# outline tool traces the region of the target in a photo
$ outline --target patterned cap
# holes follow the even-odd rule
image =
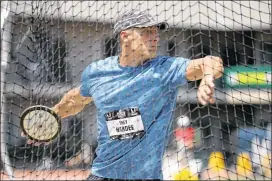
[[[168,23],[164,22],[159,22],[155,21],[154,17],[151,15],[146,11],[142,11],[133,9],[132,11],[126,12],[118,18],[118,19],[115,25],[114,26],[114,30],[113,34],[116,35],[118,34],[122,31],[130,28],[137,27],[141,28],[143,27],[158,26],[159,29],[165,29],[169,27]]]

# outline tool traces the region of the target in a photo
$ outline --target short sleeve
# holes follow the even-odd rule
[[[169,57],[165,63],[166,72],[165,77],[164,77],[167,82],[171,84],[169,85],[176,86],[182,85],[186,83],[187,83],[186,73],[186,69],[190,61],[190,59],[188,59],[181,57]]]
[[[91,65],[88,65],[84,70],[82,73],[81,78],[80,94],[85,97],[91,97],[90,92],[91,84],[90,80],[91,82],[90,78],[91,80]]]

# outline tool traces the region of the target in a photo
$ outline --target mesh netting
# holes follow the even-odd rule
[[[20,116],[25,109],[34,105],[44,105],[52,108],[70,89],[80,86],[80,78],[85,67],[93,62],[120,54],[119,39],[113,36],[114,23],[121,14],[132,9],[147,11],[154,16],[156,20],[169,22],[169,29],[160,31],[158,54],[191,59],[201,58],[210,55],[222,57],[224,65],[224,75],[215,81],[216,87],[215,93],[216,103],[203,106],[197,101],[197,91],[200,81],[193,81],[179,87],[170,131],[167,136],[168,141],[162,161],[161,170],[165,180],[180,180],[249,179],[258,180],[271,179],[271,85],[272,35],[271,1],[149,1],[49,1],[1,1],[1,8],[1,179],[33,179],[64,180],[86,179],[89,174],[93,161],[97,156],[95,152],[98,145],[97,138],[97,109],[93,102],[85,107],[80,113],[62,120],[62,133],[48,145],[35,146],[27,143],[26,138],[21,137]]]

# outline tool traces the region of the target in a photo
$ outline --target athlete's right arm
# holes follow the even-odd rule
[[[60,102],[55,105],[55,106],[51,108],[57,113],[60,118],[63,118],[74,115],[78,113],[83,110],[86,105],[93,101],[94,100],[90,97],[85,97],[81,96],[80,91],[80,87],[78,87],[73,89],[72,89],[64,95]],[[42,143],[36,142],[34,141],[29,139],[28,141],[27,139],[27,144],[35,144],[33,145],[38,146]],[[21,136],[25,137],[24,133],[22,131]],[[51,142],[48,142],[44,144],[48,144]]]
[[[77,87],[67,92],[60,101],[60,102],[55,105],[55,106],[51,108],[58,114],[60,118],[66,118],[66,117],[74,115],[82,111],[86,105],[92,102],[94,100],[90,97],[83,97],[80,93],[80,87]]]

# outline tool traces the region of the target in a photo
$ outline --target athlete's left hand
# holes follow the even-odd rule
[[[199,86],[197,94],[199,102],[203,105],[205,105],[209,103],[213,104],[214,102],[215,104],[214,93],[215,86],[214,82],[214,78],[212,74],[206,74],[208,75],[204,75]]]

